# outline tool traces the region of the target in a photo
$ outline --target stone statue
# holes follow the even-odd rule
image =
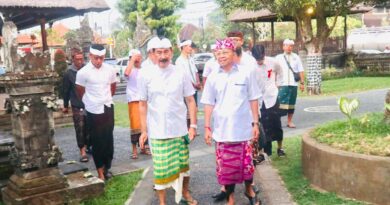
[[[17,58],[17,47],[18,45],[17,40],[17,36],[18,34],[16,25],[12,22],[8,21],[6,21],[3,26],[2,33],[4,40],[4,63],[6,67],[7,71],[17,71]]]
[[[145,23],[143,19],[137,15],[137,21],[136,30],[134,36],[134,43],[136,48],[140,48],[144,46],[149,39],[151,38],[152,34],[150,29]]]

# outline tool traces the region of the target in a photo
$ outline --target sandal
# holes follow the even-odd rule
[[[193,199],[191,200],[187,200],[183,198],[182,198],[179,203],[179,204],[186,205],[198,205],[198,204],[197,200]]]
[[[249,202],[250,205],[261,205],[261,200],[257,200],[257,195],[256,193],[254,197],[252,197],[247,193],[245,193],[245,196],[248,198]]]
[[[83,163],[85,163],[89,161],[89,159],[87,155],[83,155],[80,159],[79,161]]]
[[[151,155],[150,149],[147,147],[143,149],[142,148],[140,153],[144,155]]]
[[[138,158],[137,154],[132,154],[131,157],[131,159],[138,159]]]

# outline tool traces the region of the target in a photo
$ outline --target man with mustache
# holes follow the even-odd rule
[[[250,141],[256,142],[258,140],[259,128],[258,98],[260,97],[260,89],[256,81],[254,69],[249,69],[238,64],[234,60],[234,45],[231,39],[227,38],[221,41],[217,41],[217,48],[220,52],[217,58],[220,67],[209,76],[204,89],[201,101],[204,105],[205,119],[205,141],[210,146],[213,138],[216,142],[217,175],[219,184],[223,185],[226,191],[226,196],[229,205],[234,205],[234,194],[235,185],[244,182],[246,190],[245,195],[248,198],[251,205],[258,205],[259,201],[252,187],[254,171],[254,167],[252,157],[252,149]],[[213,130],[211,127],[211,116],[213,119]]]
[[[156,65],[143,68],[139,71],[139,76],[137,80],[140,100],[140,108],[141,130],[140,145],[143,149],[148,138],[152,153],[154,172],[154,181],[158,196],[160,205],[166,205],[166,195],[165,188],[173,187],[176,192],[175,197],[175,201],[184,204],[196,205],[197,201],[193,199],[189,191],[189,143],[195,138],[197,126],[196,111],[196,104],[193,96],[195,92],[189,76],[182,71],[171,64],[173,53],[171,42],[168,39],[164,38],[157,42],[153,51],[157,61]],[[187,108],[188,107],[190,116],[190,128],[187,130],[186,119]],[[183,98],[188,106],[184,104]]]

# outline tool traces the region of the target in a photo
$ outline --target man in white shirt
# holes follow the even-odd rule
[[[251,141],[257,141],[259,132],[258,98],[260,97],[260,90],[256,81],[254,70],[245,68],[235,63],[234,58],[234,45],[231,39],[227,38],[217,42],[217,48],[220,52],[217,59],[221,67],[209,76],[204,89],[201,101],[204,105],[205,119],[205,141],[210,146],[213,138],[216,142],[217,174],[219,184],[224,185],[229,205],[234,205],[234,193],[235,184],[245,182],[246,191],[245,193],[251,204],[259,204],[257,197],[252,187],[254,168],[252,160],[252,152]],[[214,122],[213,130],[211,127],[211,117],[213,117]]]
[[[272,141],[277,141],[278,145],[277,153],[279,157],[285,156],[285,152],[282,148],[283,136],[283,130],[281,124],[281,118],[279,110],[278,91],[278,87],[282,84],[283,80],[283,73],[279,64],[272,58],[265,55],[265,50],[264,46],[260,45],[255,45],[252,50],[252,54],[257,61],[256,78],[262,93],[261,97],[259,100],[259,105],[261,113],[261,117],[260,121],[264,129],[265,135],[265,144],[259,148],[264,148],[264,152],[269,156],[272,155]]]
[[[177,203],[180,201],[185,204],[197,205],[197,201],[193,199],[189,191],[189,151],[188,144],[195,138],[197,126],[196,113],[196,104],[193,96],[195,92],[189,76],[182,70],[177,68],[170,63],[173,55],[172,45],[168,39],[164,38],[155,45],[156,47],[153,51],[157,61],[156,66],[145,67],[140,70],[138,80],[137,79],[140,101],[141,132],[140,143],[141,148],[144,148],[145,142],[148,138],[151,147],[153,160],[155,189],[157,190],[159,200],[161,205],[165,204],[166,189],[170,187],[174,188],[176,192],[175,199]],[[190,117],[190,128],[187,130],[186,119],[187,108],[188,106]],[[185,99],[187,106],[185,104],[183,99]]]
[[[197,90],[200,90],[201,88],[200,80],[197,68],[193,59],[191,56],[193,52],[193,44],[191,40],[183,40],[180,44],[181,54],[176,60],[175,64],[177,69],[182,69],[186,74],[190,76],[190,81],[191,79],[192,84],[196,91],[194,95],[195,101],[197,104]]]
[[[113,157],[114,149],[113,140],[114,118],[114,107],[112,97],[115,93],[116,87],[116,74],[115,69],[108,65],[103,63],[106,51],[102,45],[95,44],[90,47],[90,63],[77,72],[76,81],[76,87],[78,95],[83,101],[87,115],[87,122],[90,133],[90,137],[92,148],[92,154],[98,174],[98,177],[103,180],[110,178],[112,175],[109,171]]]
[[[158,37],[154,37],[150,39],[147,44],[147,51],[148,57],[142,62],[141,67],[146,67],[151,66],[156,64],[156,60],[153,51],[154,47],[156,44],[160,39]]]
[[[129,53],[129,58],[128,65],[125,71],[125,75],[127,79],[126,95],[128,103],[128,110],[130,126],[130,137],[132,145],[132,154],[131,159],[138,159],[137,144],[139,144],[139,140],[141,133],[141,129],[139,109],[139,99],[137,85],[137,78],[139,71],[141,67],[142,56],[140,51],[136,49],[132,49]],[[141,149],[141,154],[145,154],[150,155],[149,147],[144,148],[146,149]]]
[[[217,57],[217,53],[216,46],[217,45],[213,44],[211,45],[211,49],[213,53],[214,57],[209,59],[205,64],[204,67],[202,75],[202,78],[203,86],[205,85],[207,78],[213,71],[218,69],[219,67],[219,65],[216,59]]]
[[[298,55],[292,52],[294,44],[294,41],[289,39],[285,39],[283,43],[283,47],[284,53],[276,56],[276,60],[282,68],[283,74],[283,82],[280,87],[279,90],[280,109],[287,113],[287,127],[292,128],[296,127],[292,120],[295,109],[297,94],[298,84],[301,91],[304,92],[304,71],[301,59]],[[293,70],[295,73],[299,73],[300,80],[295,82]]]

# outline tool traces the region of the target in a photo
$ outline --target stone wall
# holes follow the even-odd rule
[[[390,205],[390,158],[386,157],[372,156],[354,153],[338,150],[317,142],[310,137],[310,133],[306,133],[303,137],[302,142],[302,161],[303,173],[308,179],[312,185],[319,188],[330,192],[334,192],[339,195],[376,204],[386,205]]]
[[[356,66],[359,70],[369,71],[382,72],[390,72],[390,53],[385,53],[381,54],[359,54],[354,57],[353,60]]]

